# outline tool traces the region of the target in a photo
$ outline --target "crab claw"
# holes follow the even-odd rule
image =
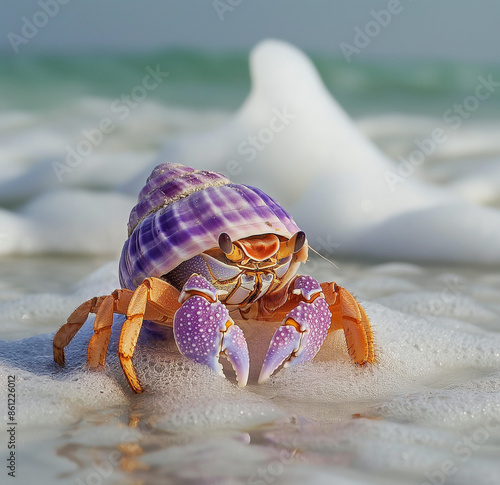
[[[224,376],[219,359],[220,354],[224,355],[231,363],[236,374],[236,378],[240,387],[244,387],[247,383],[249,370],[249,357],[247,344],[242,331],[232,320],[226,307],[216,299],[221,291],[217,290],[200,275],[193,275],[187,281],[179,298],[182,304],[174,316],[173,328],[175,341],[180,352],[185,356],[199,363],[205,364],[220,375]]]
[[[327,335],[331,322],[331,313],[325,300],[318,282],[309,276],[299,276],[294,282],[293,294],[299,295],[302,300],[298,305],[288,313],[282,324],[275,332],[272,339],[261,370],[258,382],[261,383],[268,379],[277,368],[284,362],[284,367],[292,366],[312,360],[319,350]]]

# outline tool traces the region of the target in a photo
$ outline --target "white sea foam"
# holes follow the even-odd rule
[[[234,118],[224,128],[168,144],[162,155],[186,163],[196,159],[196,166],[209,166],[235,173],[238,180],[258,184],[287,205],[308,234],[312,243],[321,246],[321,242],[331,239],[335,244],[335,252],[380,257],[447,261],[500,262],[499,245],[492,242],[500,240],[500,212],[465,203],[456,193],[466,193],[464,188],[451,190],[426,183],[413,174],[415,167],[411,165],[398,171],[398,165],[383,154],[358,129],[326,89],[310,61],[299,51],[281,42],[267,41],[256,47],[251,56],[252,89],[248,98]],[[454,137],[451,145],[468,144],[463,133]],[[470,145],[476,145],[478,132],[469,132]],[[259,147],[251,149],[250,135],[259,138]],[[437,155],[450,145],[435,143]],[[477,192],[477,181],[465,186]],[[280,130],[269,134],[276,123]],[[290,118],[280,122],[284,117],[285,112]]]
[[[88,320],[66,350],[67,365],[63,370],[52,362],[52,333],[11,341],[0,341],[1,379],[15,374],[19,402],[18,419],[26,433],[36,439],[37,430],[79,424],[73,440],[79,447],[106,448],[125,442],[147,447],[153,438],[149,432],[198,433],[202,430],[246,429],[267,423],[282,423],[283,435],[273,432],[266,439],[289,450],[298,449],[312,453],[327,453],[338,458],[346,484],[363,480],[352,467],[379,473],[385,470],[417,476],[440,467],[443,460],[454,458],[459,466],[461,455],[451,451],[460,438],[500,421],[498,398],[500,367],[500,335],[487,329],[499,321],[490,309],[499,287],[498,277],[478,274],[456,286],[456,296],[443,291],[423,292],[421,286],[446,288],[441,273],[433,274],[429,268],[395,263],[363,268],[343,263],[338,281],[359,280],[378,281],[384,293],[392,291],[396,275],[408,284],[398,297],[383,296],[375,284],[362,287],[363,303],[374,327],[377,359],[375,365],[360,369],[350,363],[341,331],[330,337],[313,362],[280,371],[262,386],[255,383],[274,325],[254,322],[241,324],[249,344],[252,362],[249,387],[238,389],[228,365],[224,367],[229,379],[215,375],[211,370],[179,356],[172,339],[161,340],[142,332],[133,360],[146,393],[137,397],[129,390],[116,356],[117,340],[123,317],[116,316],[106,371],[94,373],[85,369],[86,347],[92,331],[92,317]],[[48,315],[44,328],[57,328],[56,322],[62,323],[72,308],[90,296],[111,292],[117,284],[115,261],[75,284],[68,294],[48,293],[0,301],[0,313],[22,326],[24,313],[39,323]],[[296,482],[307,472],[313,483],[322,483],[321,472],[300,460],[272,451],[276,456],[263,455],[255,444],[249,451],[247,466],[239,472],[245,477],[257,472],[263,463],[286,463],[277,483]],[[470,468],[485,470],[478,475],[477,483],[488,483],[487,476],[498,468],[482,450],[474,452],[467,469],[460,469],[458,483],[466,483]],[[169,446],[164,459],[149,451],[140,462],[156,466],[168,473],[186,473],[186,466],[172,470],[177,450]],[[213,443],[212,452],[234,446],[227,456],[235,457],[249,445],[242,436],[223,435]],[[184,454],[209,453],[210,445],[196,438],[177,449]],[[44,458],[58,471],[67,469],[55,453],[64,444],[56,440]],[[336,278],[327,262],[313,261],[313,275],[330,280]],[[216,468],[217,461],[206,463],[204,473],[229,475],[230,467]],[[463,297],[469,286],[485,288],[480,303],[476,297]],[[440,311],[429,317],[429,302],[440,301]],[[125,429],[119,424],[123,419],[139,423],[139,428]],[[383,420],[349,420],[354,413]],[[493,444],[499,437],[491,431],[486,440]],[[322,473],[331,477],[331,469],[326,467]]]
[[[109,111],[109,102],[102,99],[80,100],[72,109],[79,122],[68,125],[66,112],[55,112],[49,122],[38,116],[19,116],[3,122],[20,134],[9,140],[2,158],[3,171],[0,198],[7,203],[29,201],[27,206],[13,212],[3,211],[0,215],[2,231],[1,254],[60,251],[67,252],[117,252],[122,241],[118,227],[122,222],[152,167],[159,161],[171,161],[228,172],[235,181],[259,186],[274,196],[288,208],[308,234],[310,243],[325,252],[418,260],[463,261],[486,263],[500,261],[500,212],[479,204],[497,204],[497,164],[499,149],[496,139],[497,124],[484,122],[478,127],[464,125],[459,131],[447,131],[447,143],[438,143],[426,162],[427,167],[398,167],[399,162],[382,153],[348,116],[326,89],[310,60],[298,50],[282,42],[267,40],[256,47],[250,58],[252,89],[246,101],[228,122],[208,131],[176,137],[176,133],[187,126],[200,129],[220,123],[224,116],[216,113],[192,113],[164,108],[151,101],[143,104],[75,166],[69,165],[59,150],[64,145],[73,149],[84,139],[83,130],[97,125]],[[360,127],[382,145],[395,158],[409,156],[417,132],[421,140],[435,128],[443,128],[443,120],[400,118],[381,117],[375,130],[376,119],[362,121]],[[463,155],[479,158],[487,156],[489,161],[461,166],[450,162]],[[35,152],[25,140],[30,137],[44,139],[43,150]],[[101,200],[94,192],[83,193],[90,188],[114,190]],[[170,139],[159,158],[148,149]],[[399,144],[383,143],[387,129],[400,140]],[[54,169],[54,163],[66,164],[68,170]],[[54,213],[54,206],[65,207],[63,213]],[[62,187],[68,189],[57,195],[51,192]]]

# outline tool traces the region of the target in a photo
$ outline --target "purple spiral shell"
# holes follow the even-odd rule
[[[138,202],[131,212],[128,226],[129,234],[122,251],[119,268],[120,282],[123,288],[134,289],[147,277],[159,277],[171,271],[181,263],[209,249],[217,247],[220,233],[225,232],[234,240],[260,234],[272,233],[290,237],[300,230],[291,217],[278,203],[259,189],[244,185],[234,184],[222,174],[209,171],[201,171],[177,164],[165,163],[155,168],[140,193]]]

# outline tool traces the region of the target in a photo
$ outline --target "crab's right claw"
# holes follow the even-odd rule
[[[293,293],[299,295],[302,300],[295,308],[288,313],[282,325],[276,330],[272,339],[259,376],[259,383],[265,382],[284,361],[284,367],[293,366],[313,359],[321,347],[327,335],[331,322],[331,313],[321,291],[319,283],[314,279],[308,276],[300,276],[294,282]]]
[[[199,363],[205,364],[223,377],[222,365],[218,362],[220,354],[224,355],[231,363],[236,374],[236,378],[240,387],[244,387],[247,383],[249,371],[249,355],[246,341],[240,328],[233,322],[226,307],[217,300],[218,291],[200,275],[193,275],[186,283],[179,299],[183,304],[177,311],[174,318],[173,327],[174,335],[177,346],[182,354]]]

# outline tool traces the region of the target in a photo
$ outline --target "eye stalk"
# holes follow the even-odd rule
[[[281,243],[280,248],[277,255],[278,260],[285,258],[290,255],[299,252],[303,248],[306,241],[306,236],[303,231],[299,231],[291,237],[288,241]]]
[[[239,262],[243,260],[244,254],[242,250],[237,246],[233,243],[230,237],[227,233],[221,233],[219,237],[218,242],[219,247],[225,254],[228,259],[234,262]]]

